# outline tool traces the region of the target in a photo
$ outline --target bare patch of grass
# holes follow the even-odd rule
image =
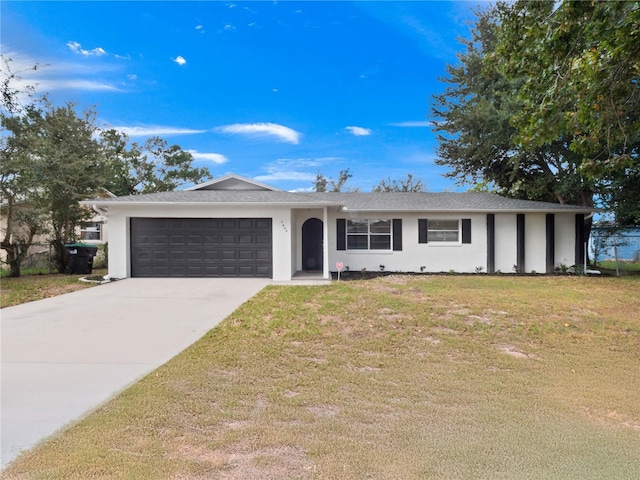
[[[76,425],[19,458],[4,473],[6,479],[149,479],[246,479],[295,478],[303,479],[546,478],[640,478],[640,317],[640,279],[546,277],[540,278],[472,276],[404,276],[315,287],[268,287],[187,350]]]

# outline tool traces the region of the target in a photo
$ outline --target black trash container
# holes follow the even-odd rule
[[[92,274],[93,259],[97,252],[97,247],[92,245],[88,245],[77,243],[75,244],[65,244],[65,248],[67,251],[69,258],[69,264],[67,269],[67,273],[72,274]]]

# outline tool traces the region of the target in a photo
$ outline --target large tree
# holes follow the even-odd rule
[[[116,195],[127,195],[174,190],[187,183],[200,183],[211,178],[211,174],[207,168],[194,167],[192,155],[177,145],[169,146],[166,141],[158,137],[150,137],[142,146],[135,142],[131,142],[127,135],[112,129],[102,132],[101,136],[104,156],[105,178],[104,188]]]
[[[1,212],[4,222],[4,229],[1,233],[0,247],[5,253],[4,261],[9,267],[11,277],[20,277],[22,262],[27,256],[36,236],[46,232],[43,211],[28,204],[29,196],[34,184],[34,172],[29,166],[30,159],[29,140],[31,134],[29,118],[38,114],[32,88],[21,91],[12,86],[18,78],[18,73],[11,71],[11,60],[2,56],[1,80],[0,117],[0,194]],[[37,69],[36,65],[30,69]]]
[[[611,209],[621,223],[638,222],[640,185],[633,180],[639,176],[640,128],[640,8],[637,2],[520,2],[499,4],[477,14],[471,39],[464,41],[465,51],[459,55],[460,64],[448,67],[445,92],[435,97],[432,111],[439,136],[439,164],[451,167],[449,176],[468,183],[487,182],[506,195],[591,206],[595,199]]]
[[[580,172],[596,185],[599,200],[612,211],[620,225],[640,222],[640,183],[634,181],[640,174],[640,17],[640,3],[623,1],[563,2],[519,2],[498,5],[499,26],[494,56],[494,64],[507,78],[522,81],[515,93],[522,107],[511,119],[518,142],[529,148],[549,145],[561,138],[567,139],[570,150],[580,157]]]
[[[33,190],[29,193],[30,203],[46,213],[47,221],[51,229],[50,240],[53,247],[55,268],[61,272],[65,271],[67,260],[64,245],[77,240],[77,226],[93,214],[90,210],[82,206],[77,202],[94,196],[104,184],[101,149],[100,145],[96,138],[95,111],[89,110],[77,115],[74,104],[68,104],[61,107],[49,105],[38,115],[33,117],[31,127],[34,135],[31,139],[29,167],[33,169],[34,179]]]
[[[459,64],[447,66],[447,76],[441,80],[447,85],[444,93],[434,96],[432,114],[439,144],[436,163],[451,168],[446,175],[462,184],[475,185],[480,182],[491,184],[499,193],[513,197],[592,206],[594,184],[580,172],[581,156],[569,149],[570,139],[560,136],[550,143],[534,147],[521,144],[517,138],[517,130],[512,124],[512,119],[522,109],[522,101],[513,93],[518,91],[524,81],[519,78],[510,78],[502,72],[495,51],[500,27],[498,6],[477,13],[477,19],[471,31],[471,38],[461,40],[466,50],[458,55]]]
[[[521,0],[515,3],[498,5],[500,25],[495,53],[497,67],[510,78],[523,80],[516,93],[521,103],[521,110],[512,119],[522,143],[533,145],[551,144],[560,136],[571,136],[570,148],[585,158],[583,169],[591,174],[613,173],[632,164],[632,155],[640,134],[640,3],[630,1],[565,1],[558,3],[550,0],[535,2]]]

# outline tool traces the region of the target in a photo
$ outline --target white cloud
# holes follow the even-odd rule
[[[197,30],[202,30],[204,28],[203,25],[198,25],[194,28]]]
[[[66,90],[101,91],[119,92],[123,91],[113,83],[101,77],[105,74],[110,76],[119,69],[102,63],[88,65],[84,62],[62,62],[48,63],[46,59],[35,58],[15,51],[7,51],[4,56],[11,59],[11,70],[20,73],[20,78],[12,82],[12,87],[22,91],[28,86],[34,86],[37,95],[55,91]],[[33,66],[37,64],[37,69],[34,70]]]
[[[126,126],[110,126],[110,127],[131,137],[141,137],[158,136],[165,135],[163,136],[182,135],[200,134],[206,132],[206,130],[187,129],[178,127],[148,125],[146,126],[136,126],[132,127]]]
[[[320,157],[318,158],[312,158],[278,159],[266,165],[265,167],[267,174],[254,177],[255,180],[263,182],[276,181],[294,181],[313,182],[316,177],[317,171],[320,166],[342,160],[337,157]],[[303,187],[300,191],[307,190]]]
[[[56,90],[64,90],[68,89],[90,91],[105,91],[120,92],[122,90],[110,84],[102,82],[82,79],[64,79],[50,78],[48,79],[42,79],[37,81],[37,90],[41,92],[48,92]]]
[[[368,136],[372,134],[372,130],[367,128],[356,126],[348,126],[344,129],[355,136]]]
[[[292,129],[279,124],[269,123],[255,123],[251,124],[234,124],[218,127],[214,130],[224,133],[245,135],[255,137],[274,137],[280,141],[294,144],[298,144],[301,136],[300,133]]]
[[[224,26],[224,30],[227,31],[231,31],[236,30],[236,27],[232,25],[228,24]]]
[[[280,171],[276,172],[273,172],[265,175],[255,176],[254,179],[259,182],[280,181],[286,180],[291,181],[306,181],[311,182],[315,179],[316,175],[315,173],[310,173],[290,171]]]
[[[432,127],[434,124],[430,121],[406,121],[404,122],[392,123],[388,124],[391,126],[400,127],[412,127],[425,128]]]
[[[176,58],[172,59],[174,62],[181,66],[185,65],[187,62],[185,58],[181,56],[177,56]]]
[[[127,74],[127,79],[131,80],[134,81],[132,80],[137,80],[138,76],[134,74],[129,74],[128,76]]]
[[[228,162],[228,159],[224,155],[216,153],[207,153],[199,152],[195,150],[187,150],[187,152],[191,154],[195,160],[201,160],[208,161],[212,162],[216,164],[223,164]]]
[[[82,47],[80,43],[74,41],[70,41],[65,45],[73,52],[85,56],[104,56],[108,53],[101,47],[97,47],[91,50],[82,49]]]

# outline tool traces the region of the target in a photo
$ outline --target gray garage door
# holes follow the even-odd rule
[[[272,221],[267,218],[211,218],[207,219],[153,218],[131,218],[131,275],[135,277],[272,277]]]

